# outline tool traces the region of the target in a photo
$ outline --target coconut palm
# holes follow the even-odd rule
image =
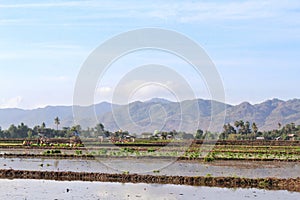
[[[57,131],[58,131],[58,127],[60,123],[60,120],[57,116],[54,120],[55,123],[57,127]]]
[[[258,128],[255,122],[253,122],[252,125],[252,129],[255,134],[258,132]]]

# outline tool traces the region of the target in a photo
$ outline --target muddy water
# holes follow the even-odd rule
[[[48,159],[34,158],[30,159],[20,158],[0,158],[0,169],[31,170],[54,171],[94,172],[111,173],[122,173],[125,171],[132,173],[146,174],[192,176],[234,176],[251,178],[266,177],[289,178],[299,177],[300,171],[300,162],[275,162],[253,161],[215,161],[210,163],[206,163],[193,161],[179,161],[173,162],[173,160],[159,159],[105,159],[97,160],[63,159]]]
[[[211,187],[199,187],[176,185],[142,184],[134,184],[128,183],[124,184],[118,183],[86,182],[75,181],[71,182],[35,180],[20,180],[0,180],[0,199],[10,199],[14,200],[25,199],[76,199],[105,199],[109,200],[130,199],[186,199],[193,200],[204,199],[208,200],[221,198],[222,200],[259,199],[267,200],[282,199],[296,200],[300,199],[300,193],[284,191],[271,191],[255,189],[231,189]]]

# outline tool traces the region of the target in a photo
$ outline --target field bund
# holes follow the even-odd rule
[[[236,188],[254,188],[274,190],[286,190],[291,191],[300,192],[300,178],[281,179],[275,178],[261,178],[253,179],[249,178],[229,177],[198,177],[176,176],[162,176],[131,174],[115,174],[97,173],[75,172],[66,172],[44,171],[32,171],[10,170],[0,170],[0,178],[5,179],[41,179],[46,180],[69,181],[89,181],[110,182],[133,183],[161,184],[167,184],[201,186],[217,187]]]

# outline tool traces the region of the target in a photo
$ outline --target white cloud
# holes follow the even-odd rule
[[[112,97],[113,93],[114,92],[112,87],[108,86],[100,86],[96,89],[94,99],[95,103],[97,103],[105,101],[111,102],[112,101]]]
[[[23,99],[21,96],[16,96],[18,97],[14,97],[9,99],[1,99],[0,104],[0,108],[19,108],[21,103],[22,103]]]

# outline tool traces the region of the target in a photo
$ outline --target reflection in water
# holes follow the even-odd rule
[[[55,160],[54,163],[54,167],[57,168],[58,168],[59,160]]]
[[[300,172],[300,162],[280,162],[250,161],[215,161],[210,163],[178,161],[166,168],[158,171],[160,172],[155,174],[153,170],[147,174],[158,175],[170,175],[174,176],[178,175],[187,176],[205,176],[209,174],[213,176],[233,176],[254,178],[261,177],[293,178],[299,176]],[[163,164],[170,164],[169,160],[163,159],[103,159],[102,162],[95,160],[73,159],[45,159],[35,158],[31,159],[19,158],[0,158],[0,169],[30,170],[62,171],[85,172],[116,173],[123,173],[122,167],[128,166],[127,171],[132,174],[137,171],[143,171],[143,169],[155,168],[158,162],[160,166]],[[104,163],[110,163],[109,166],[105,165]],[[108,167],[114,165],[114,169]],[[115,169],[119,169],[117,172]]]
[[[6,187],[0,187],[0,199],[107,199],[111,200],[126,199],[185,199],[193,200],[204,199],[217,199],[221,197],[222,200],[229,200],[252,199],[252,198],[265,200],[282,199],[296,200],[300,199],[300,193],[284,191],[270,191],[254,189],[234,189],[202,187],[175,185],[143,184],[134,184],[128,183],[124,184],[120,183],[86,182],[76,181],[72,182],[62,181],[29,180],[28,180],[0,180],[0,185],[4,186]]]

